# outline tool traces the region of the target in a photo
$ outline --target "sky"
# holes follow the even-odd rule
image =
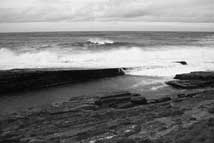
[[[214,31],[214,0],[0,0],[0,32],[20,32],[43,31]]]

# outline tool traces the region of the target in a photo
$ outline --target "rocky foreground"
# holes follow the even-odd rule
[[[213,86],[214,78],[214,72],[196,72],[194,73],[177,75],[175,80],[166,83],[176,88],[179,86],[180,94],[170,95],[156,99],[146,99],[142,95],[135,93],[131,93],[127,91],[115,93],[101,97],[78,97],[72,98],[67,102],[60,105],[54,105],[48,108],[38,111],[22,113],[1,118],[0,125],[0,143],[74,143],[78,142],[83,143],[214,143],[214,90]],[[190,85],[194,82],[194,86]],[[209,85],[206,81],[209,81]]]

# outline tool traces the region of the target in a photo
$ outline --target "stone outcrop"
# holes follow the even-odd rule
[[[166,82],[169,85],[176,88],[185,89],[203,88],[208,87],[214,87],[214,72],[190,72],[192,73],[183,74],[179,74],[174,77],[175,80],[170,81]]]
[[[200,72],[193,72],[182,74],[177,74],[174,78],[174,79],[185,80],[198,80],[202,81],[205,80],[209,81],[210,80],[214,80],[214,72],[210,71],[211,72],[206,72],[202,71]]]
[[[171,98],[167,96],[154,99],[147,99],[141,95],[139,94],[127,92],[119,92],[121,93],[116,93],[109,95],[101,97],[95,100],[94,104],[100,107],[101,108],[130,108],[136,106],[150,104],[160,103],[170,101],[171,99]]]
[[[174,80],[166,82],[167,84],[173,87],[181,89],[190,89],[199,88],[212,87],[214,86],[214,82],[212,81],[196,80]]]
[[[122,75],[124,75],[124,71],[120,68],[113,68],[111,69],[60,69],[24,69],[12,70],[0,71],[0,93],[7,93],[21,91],[29,90],[59,85],[63,84],[80,82],[85,81],[101,78],[117,76]]]
[[[147,99],[145,97],[141,96],[136,96],[136,95],[132,97],[131,100],[132,103],[138,105],[147,104]]]
[[[135,106],[142,104],[146,104],[147,102],[147,100],[139,94],[132,93],[128,92],[121,92],[119,93],[115,93],[111,95],[106,96],[98,98],[95,102],[95,104],[101,107],[106,107],[110,108],[108,107],[119,108],[127,108]]]
[[[178,63],[182,65],[187,65],[187,62],[185,61],[177,61],[174,63]]]

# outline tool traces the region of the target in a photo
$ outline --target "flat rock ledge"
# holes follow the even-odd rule
[[[183,74],[179,74],[174,77],[175,80],[169,81],[165,83],[175,88],[184,89],[194,89],[199,88],[214,87],[214,72],[190,72],[192,73]]]
[[[117,68],[95,69],[61,69],[63,68],[57,69],[52,68],[48,69],[42,69],[37,68],[39,69],[23,69],[5,70],[1,70],[0,73],[0,94],[6,93],[17,92],[24,92],[22,91],[37,89],[44,88],[66,84],[68,84],[87,81],[97,79],[111,77],[124,75],[124,71],[123,68]]]
[[[147,99],[141,95],[136,93],[124,92],[119,92],[121,93],[117,93],[110,95],[102,97],[100,97],[96,100],[95,100],[94,104],[100,107],[98,108],[130,108],[136,106],[150,104],[155,103],[159,103],[169,101],[172,99],[169,97],[164,97],[156,99]]]

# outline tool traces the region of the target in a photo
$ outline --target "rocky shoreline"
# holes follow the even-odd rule
[[[210,143],[214,142],[214,90],[213,86],[214,72],[192,72],[194,73],[176,75],[174,80],[167,82],[171,87],[179,88],[180,92],[179,94],[171,95],[166,95],[165,97],[150,99],[146,99],[143,95],[127,91],[109,94],[102,97],[90,97],[84,96],[71,98],[69,101],[59,105],[55,105],[38,111],[21,113],[3,117],[0,122],[0,143],[77,143],[161,143]]]
[[[214,87],[214,76],[213,72],[192,72],[188,74],[179,74],[174,77],[175,80],[170,81],[166,82],[168,84],[176,88],[187,89],[206,88],[204,87]]]

